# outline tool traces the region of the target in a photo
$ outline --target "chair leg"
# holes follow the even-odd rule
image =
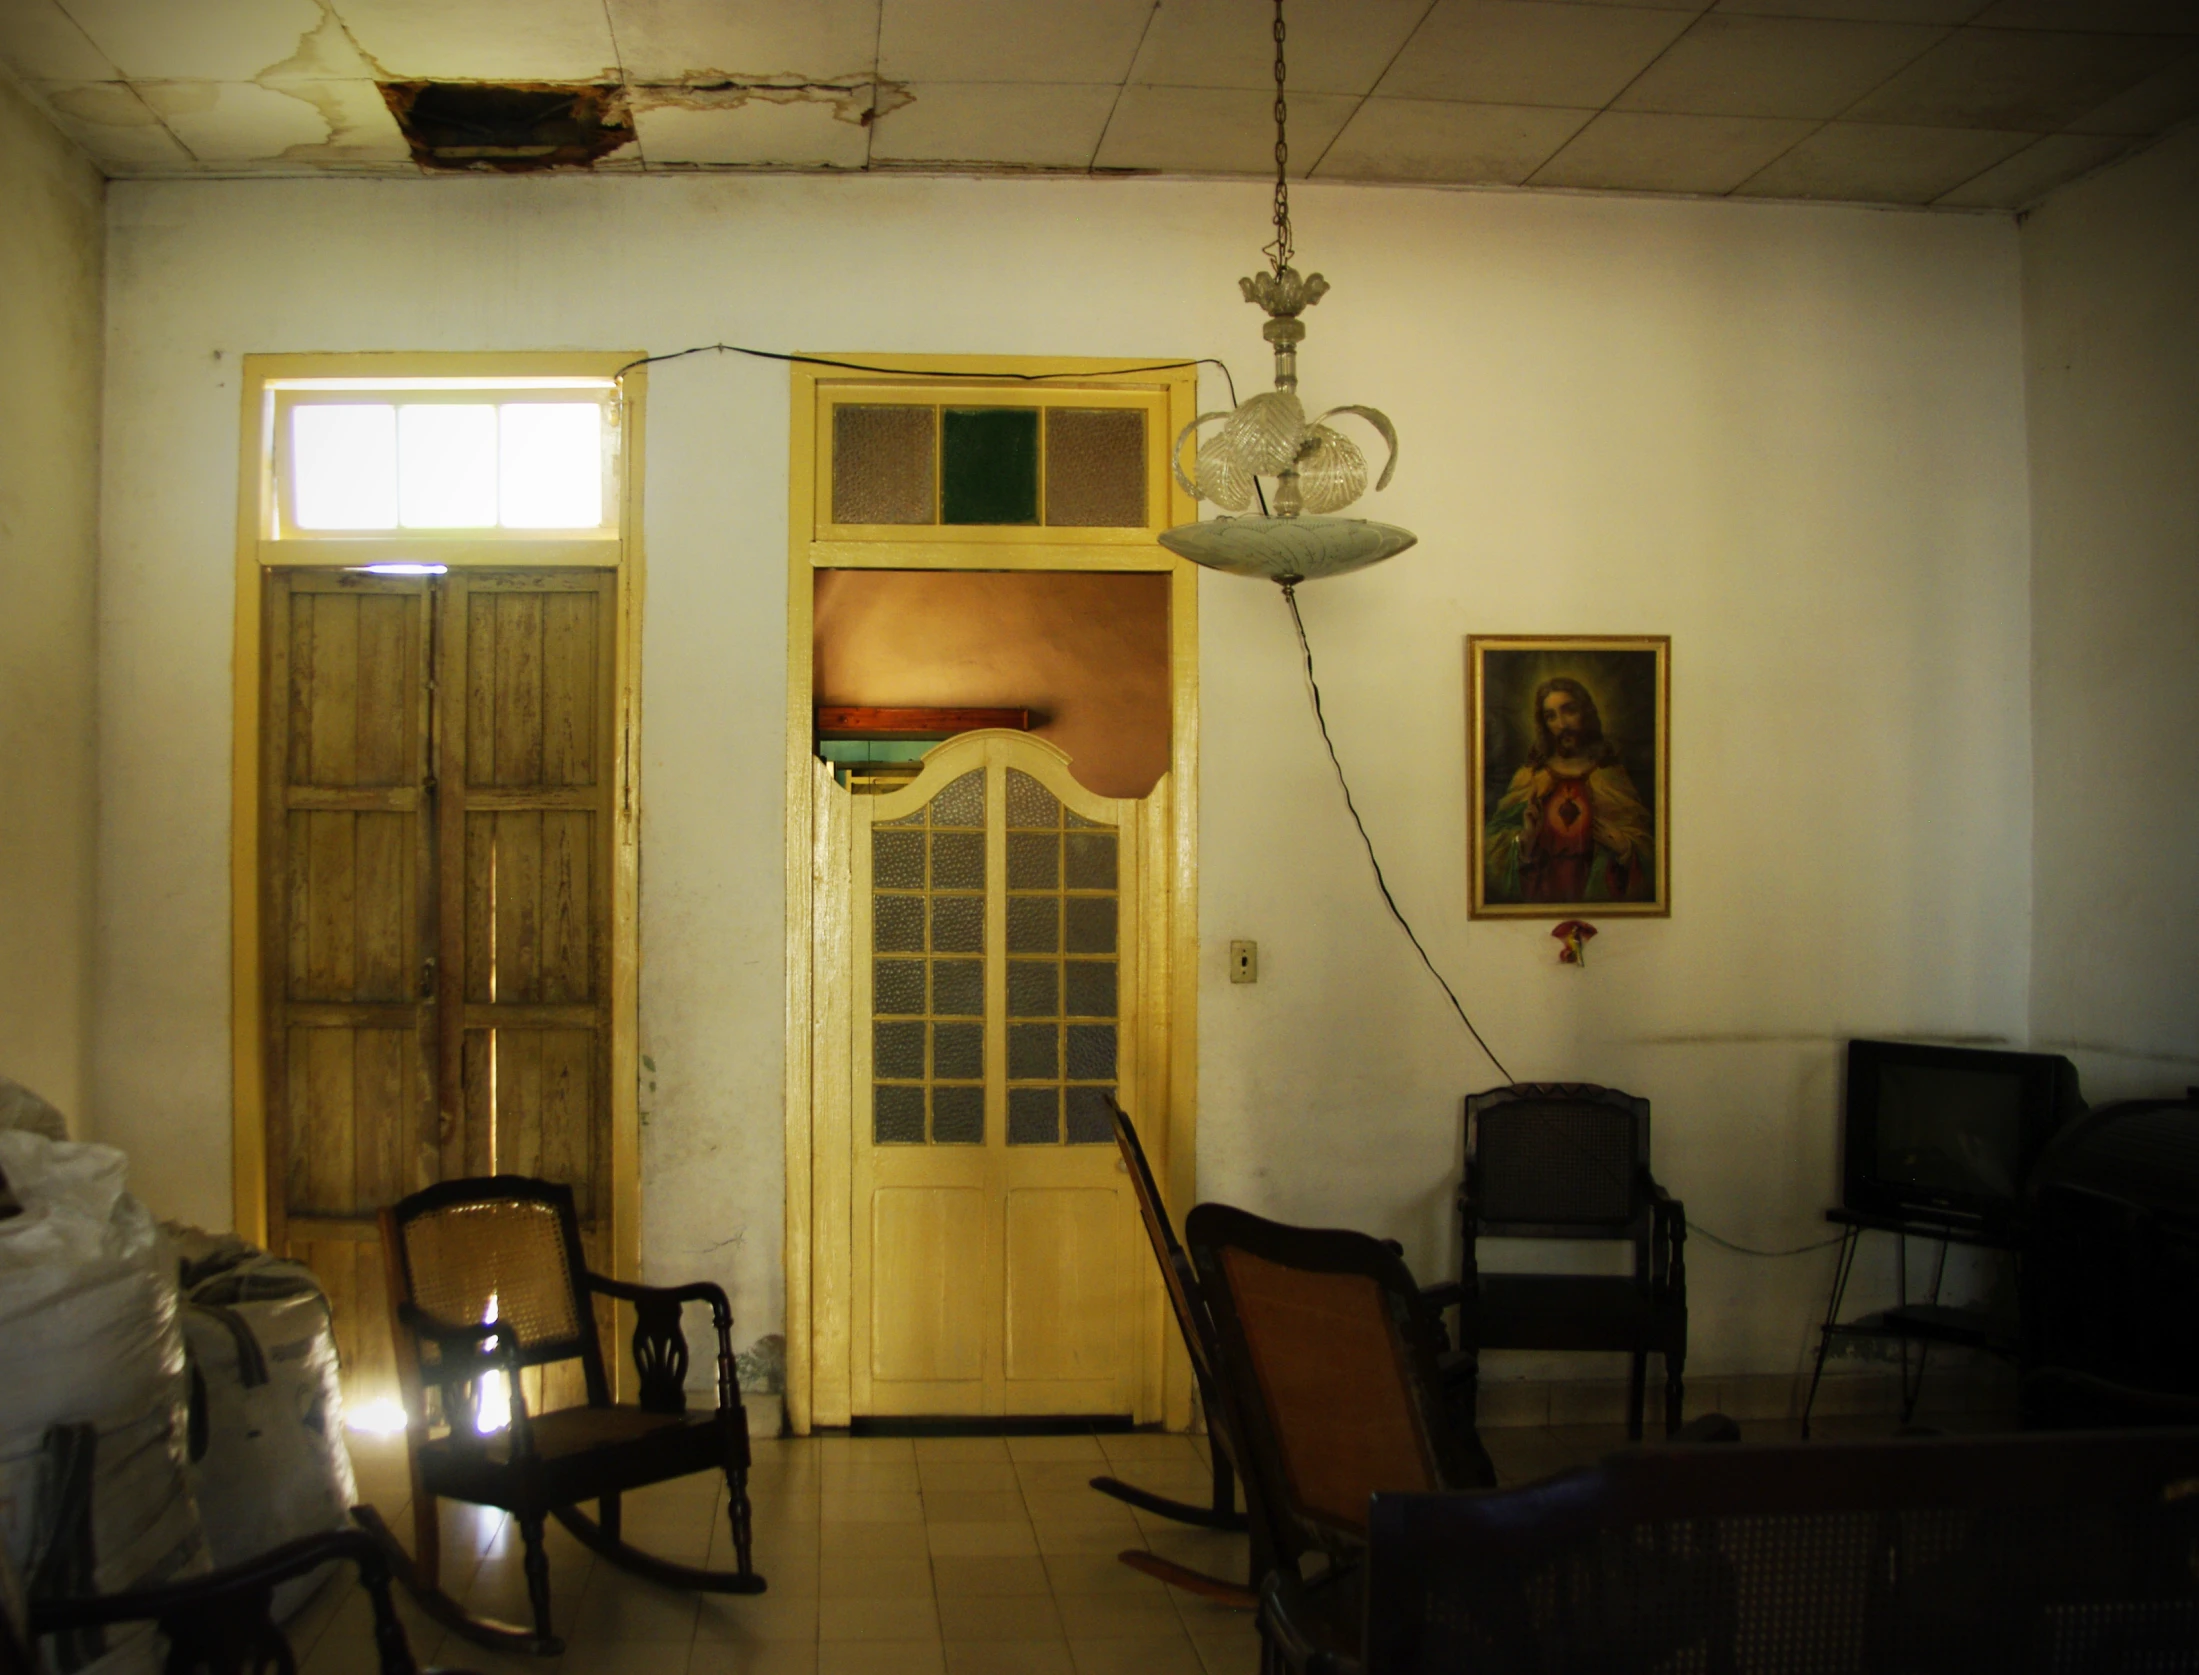
[[[1684,1390],[1683,1377],[1684,1353],[1669,1352],[1664,1356],[1666,1375],[1666,1429],[1668,1437],[1678,1434],[1683,1422]]]
[[[1208,1447],[1211,1460],[1212,1508],[1219,1518],[1232,1518],[1236,1512],[1235,1475],[1229,1458],[1225,1451],[1209,1437]]]
[[[747,1488],[747,1472],[745,1467],[728,1466],[725,1471],[728,1493],[728,1517],[735,1553],[737,1574],[745,1576],[753,1574],[752,1553],[752,1507]]]
[[[516,1515],[523,1541],[523,1567],[537,1635],[547,1639],[551,1634],[551,1613],[549,1571],[544,1543],[545,1521],[541,1512]]]
[[[422,1493],[416,1488],[413,1497],[415,1536],[413,1562],[414,1572],[424,1587],[434,1591],[440,1587],[440,1542],[439,1505],[436,1497]]]
[[[1631,1356],[1628,1419],[1628,1435],[1631,1442],[1639,1443],[1643,1440],[1646,1387],[1646,1353],[1638,1352]]]

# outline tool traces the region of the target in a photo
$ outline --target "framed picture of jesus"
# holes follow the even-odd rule
[[[1475,917],[1665,916],[1669,914],[1669,636],[1474,636],[1468,640],[1470,913]]]

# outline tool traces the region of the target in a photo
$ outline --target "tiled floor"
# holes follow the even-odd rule
[[[569,1648],[561,1660],[501,1657],[446,1634],[399,1600],[420,1663],[501,1672],[601,1671],[605,1675],[1253,1675],[1258,1651],[1250,1617],[1165,1587],[1118,1563],[1119,1550],[1141,1546],[1223,1576],[1244,1574],[1245,1539],[1190,1529],[1133,1511],[1087,1487],[1103,1471],[1194,1503],[1209,1493],[1203,1439],[1140,1433],[1101,1436],[905,1439],[830,1437],[759,1441],[752,1479],[757,1565],[771,1583],[764,1596],[695,1595],[659,1588],[596,1560],[554,1524],[549,1532],[553,1609]],[[500,1513],[444,1506],[444,1586],[483,1614],[527,1620],[516,1529]],[[627,1538],[670,1559],[730,1566],[722,1482],[696,1477],[626,1498]],[[371,1675],[375,1667],[364,1595],[347,1583],[327,1589],[288,1628],[305,1675]],[[1535,1480],[1623,1446],[1618,1427],[1495,1428],[1483,1434],[1506,1484]],[[353,1438],[361,1492],[408,1541],[411,1524],[401,1446]],[[1886,1435],[1893,1420],[1820,1421],[1822,1435]],[[1751,1441],[1793,1436],[1793,1426],[1750,1424]]]

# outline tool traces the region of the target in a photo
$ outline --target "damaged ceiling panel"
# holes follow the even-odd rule
[[[107,173],[118,177],[752,169],[1121,172],[1259,177],[1272,165],[1270,0],[0,0],[0,64]],[[1823,199],[1968,209],[2016,209],[2199,116],[2199,0],[1299,0],[1290,13],[1292,169],[1307,178]]]

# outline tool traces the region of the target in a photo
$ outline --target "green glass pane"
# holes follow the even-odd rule
[[[1059,1076],[1058,1026],[1051,1023],[1010,1025],[1008,1033],[1008,1073],[1011,1080],[1052,1079]]]
[[[942,522],[951,525],[1014,525],[1038,522],[1039,411],[1035,409],[997,408],[949,409],[942,414]]]
[[[1113,1088],[1078,1087],[1066,1090],[1068,1143],[1074,1145],[1111,1144],[1116,1140],[1110,1098]]]
[[[982,1047],[983,1026],[978,1023],[933,1024],[933,1052],[932,1075],[940,1079],[975,1079],[983,1076]]]
[[[1049,1088],[1011,1088],[1009,1095],[1008,1128],[1007,1140],[1009,1145],[1055,1144],[1060,1138],[1059,1089]]]
[[[895,1086],[879,1085],[874,1088],[874,1144],[922,1144],[925,1138],[925,1089],[921,1086]]]
[[[942,1016],[980,1016],[983,1011],[983,964],[976,960],[939,960],[933,962],[932,1013]]]
[[[936,1144],[982,1144],[984,1135],[984,1089],[980,1086],[935,1086],[932,1090],[932,1138]]]
[[[1116,951],[1117,897],[1073,897],[1066,900],[1066,950],[1073,953],[1112,953]]]
[[[1147,521],[1145,413],[1138,409],[1055,409],[1047,418],[1046,521],[1051,526],[1140,527]]]
[[[1057,921],[1060,897],[1048,896],[1011,896],[1008,903],[1007,946],[1010,953],[1051,953],[1059,951],[1060,931]],[[1108,947],[1086,951],[1111,952],[1111,941]]]
[[[874,963],[874,1013],[890,1015],[922,1015],[925,1011],[923,962],[915,960],[881,959]]]

